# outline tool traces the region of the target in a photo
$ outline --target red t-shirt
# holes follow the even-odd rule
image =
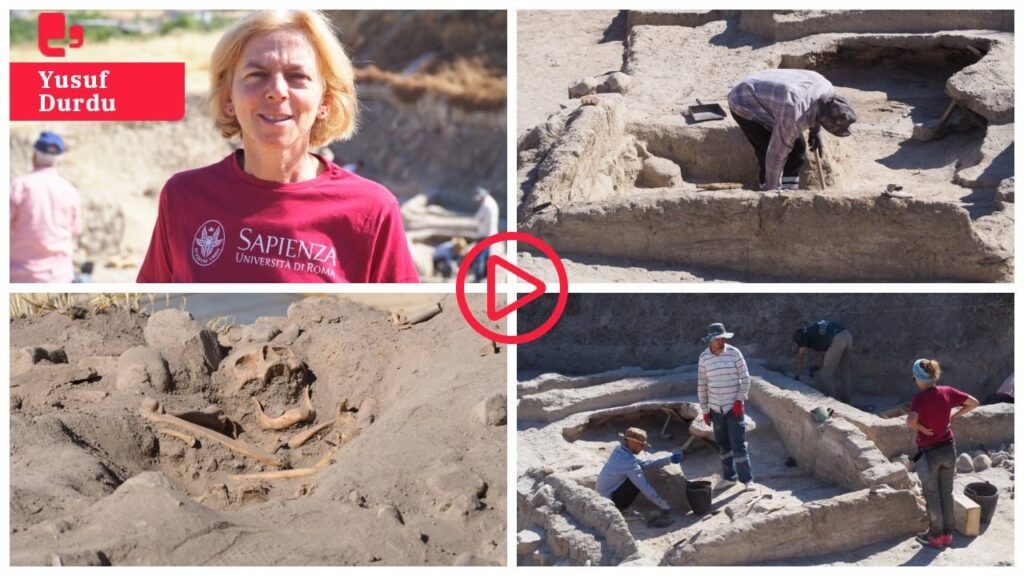
[[[165,186],[160,196],[158,216],[148,252],[138,275],[137,282],[325,282],[386,283],[419,281],[408,247],[397,200],[386,188],[318,157],[328,168],[314,179],[293,183],[277,183],[259,179],[243,171],[235,152],[216,164],[174,175]]]
[[[915,394],[910,405],[910,411],[918,414],[918,422],[933,432],[933,436],[926,436],[918,431],[916,441],[917,445],[922,448],[952,439],[953,435],[950,425],[951,410],[956,407],[962,406],[971,396],[949,386],[933,386],[933,387]]]

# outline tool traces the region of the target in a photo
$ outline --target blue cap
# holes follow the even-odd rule
[[[66,149],[63,139],[56,133],[48,131],[43,131],[34,145],[35,150],[45,153],[56,155],[63,154]]]

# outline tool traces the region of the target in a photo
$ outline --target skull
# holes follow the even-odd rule
[[[222,364],[233,381],[233,394],[246,390],[251,395],[265,391],[273,382],[284,382],[297,390],[305,380],[307,375],[306,365],[296,356],[288,346],[268,344],[253,344],[239,347]]]

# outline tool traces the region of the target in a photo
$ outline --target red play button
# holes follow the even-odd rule
[[[546,289],[544,282],[527,272],[498,256],[493,255],[488,257],[487,266],[487,315],[490,320],[497,321],[543,295]],[[499,266],[516,277],[529,282],[533,287],[533,291],[517,299],[512,303],[496,310],[496,292],[495,283],[496,273]]]
[[[564,310],[568,299],[568,281],[564,266],[552,248],[540,239],[522,232],[506,232],[494,235],[479,241],[464,258],[458,272],[456,283],[456,297],[461,312],[466,320],[478,333],[491,340],[506,344],[516,344],[528,342],[540,337],[551,329],[557,322]],[[481,256],[486,248],[494,244],[509,241],[522,242],[531,245],[542,253],[550,260],[557,274],[559,282],[558,298],[551,314],[540,326],[524,334],[509,335],[497,332],[489,328],[473,315],[466,298],[466,290],[467,274],[474,259]],[[487,276],[486,314],[489,321],[496,321],[534,301],[544,294],[546,290],[545,283],[533,275],[498,256],[489,256],[486,263]],[[496,274],[498,266],[507,271],[511,277],[525,281],[532,286],[532,291],[501,308],[497,308],[497,293]]]

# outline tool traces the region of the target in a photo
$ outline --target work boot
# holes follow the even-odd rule
[[[736,480],[727,479],[723,479],[715,485],[714,490],[716,492],[720,492],[726,490],[730,488],[736,484]]]
[[[942,536],[942,540],[943,546],[947,546],[945,547],[951,546],[953,541],[953,537],[952,533],[948,533],[950,534],[945,534]]]
[[[661,528],[667,527],[674,523],[674,520],[671,516],[671,512],[668,510],[660,510],[653,514],[648,518],[647,523],[648,527]]]
[[[916,539],[921,544],[940,550],[944,548],[944,540],[943,536],[932,536],[927,532],[917,534]]]

